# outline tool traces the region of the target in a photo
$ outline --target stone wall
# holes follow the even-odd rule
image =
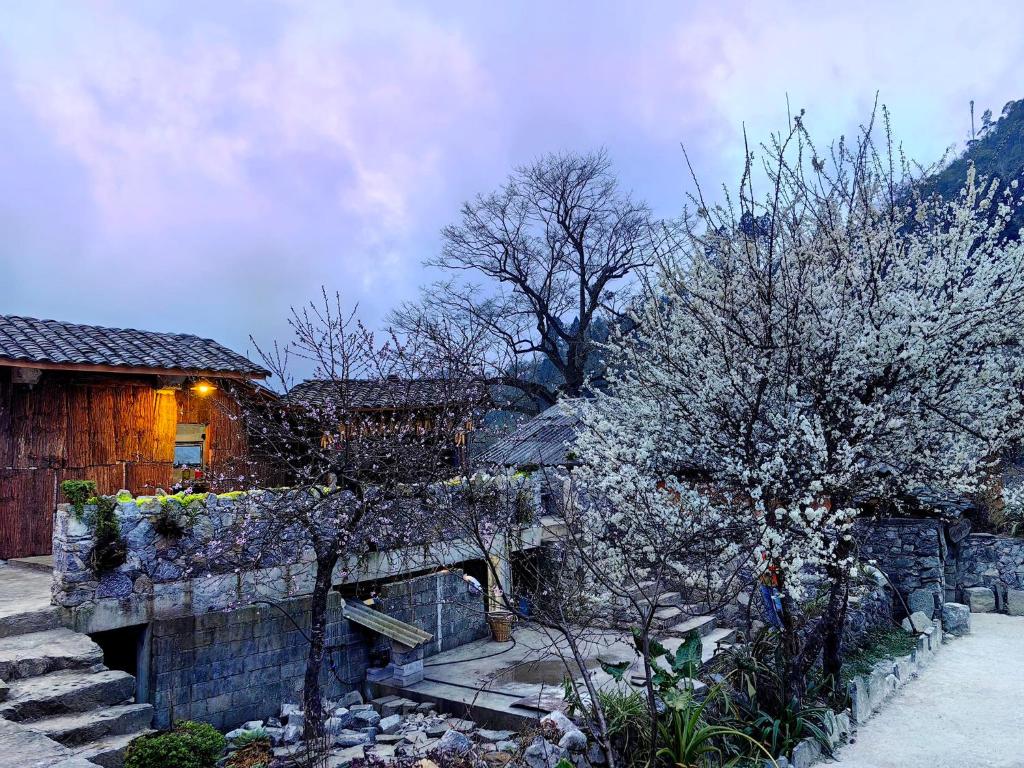
[[[162,728],[179,719],[194,719],[208,722],[221,729],[230,729],[244,722],[276,715],[282,701],[298,701],[302,687],[308,646],[302,632],[309,632],[309,597],[284,602],[279,607],[262,605],[153,622],[150,628],[149,702],[154,705],[154,726]],[[345,646],[331,655],[337,674],[326,668],[321,681],[327,696],[337,696],[358,686],[364,677],[368,661],[368,644],[360,629],[341,617],[340,596],[334,593],[329,600],[327,643]]]
[[[244,493],[182,497],[119,497],[114,511],[128,552],[125,564],[97,576],[88,566],[94,536],[89,521],[97,509],[87,506],[80,516],[67,504],[59,505],[54,522],[53,547],[54,564],[52,596],[54,604],[63,609],[65,622],[79,631],[92,632],[202,613],[246,604],[257,598],[282,600],[309,594],[313,589],[315,554],[303,531],[290,531],[279,523],[281,518],[290,519],[290,505],[310,504],[308,491],[256,491]],[[479,557],[475,546],[444,533],[406,523],[413,533],[395,537],[403,543],[388,549],[375,540],[362,557],[342,558],[337,566],[334,584],[387,578]],[[533,547],[540,543],[540,529],[534,518],[540,504],[539,486],[524,479],[502,486],[497,514],[513,515],[524,526],[517,538],[507,541],[510,549]],[[399,521],[428,519],[435,501],[411,496],[394,501],[387,513]],[[183,531],[178,537],[159,534],[168,516],[180,522]],[[445,503],[460,491],[445,484],[438,493],[448,494]],[[269,525],[274,525],[274,536],[265,535]],[[265,541],[281,542],[271,549]]]
[[[993,589],[999,609],[1005,608],[1007,591],[1024,589],[1024,539],[978,533],[966,535],[969,525],[963,520],[949,524],[937,519],[896,518],[858,521],[856,531],[862,560],[870,560],[890,578],[911,611],[924,610],[934,617],[943,602],[965,602],[965,591],[978,586]],[[894,608],[898,619],[906,611],[898,599]]]
[[[484,596],[478,592],[457,572],[446,572],[387,584],[381,588],[381,608],[390,616],[423,629],[434,636],[424,649],[424,656],[430,656],[488,636],[489,630],[485,615]]]
[[[861,520],[856,523],[855,533],[860,549],[860,560],[869,562],[883,572],[891,581],[902,599],[895,602],[894,609],[898,619],[907,613],[902,603],[907,602],[911,610],[925,610],[930,616],[940,609],[946,598],[945,565],[948,553],[942,522],[935,519],[890,518],[878,520]]]
[[[985,586],[993,589],[1001,605],[1005,605],[1006,590],[1024,590],[1024,539],[986,534],[971,534],[960,543],[957,560],[957,588],[961,591],[974,587]]]
[[[300,702],[308,646],[304,634],[309,628],[309,597],[303,597],[272,605],[265,604],[153,622],[150,628],[148,698],[155,708],[154,726],[163,727],[177,719],[198,719],[222,729],[231,729],[246,721],[276,716],[282,702]],[[383,585],[380,589],[382,610],[435,636],[422,650],[426,657],[488,635],[482,598],[458,572],[447,571]],[[327,645],[334,646],[321,680],[326,696],[335,698],[362,685],[373,648],[389,644],[387,640],[343,618],[340,594],[333,592],[328,601]]]

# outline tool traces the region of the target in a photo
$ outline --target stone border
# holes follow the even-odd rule
[[[872,674],[855,676],[848,685],[851,707],[833,718],[827,731],[832,751],[848,742],[849,738],[857,727],[867,722],[900,689],[919,676],[941,650],[943,645],[957,636],[943,631],[943,622],[935,619],[917,638],[917,647],[907,656],[882,660],[875,664]],[[776,758],[779,768],[808,768],[824,758],[823,750],[816,739],[808,738],[801,741],[794,749],[790,758],[782,757]],[[970,633],[970,621],[966,606],[947,602],[943,607],[943,614],[956,618],[957,634]],[[962,620],[966,613],[966,625]]]

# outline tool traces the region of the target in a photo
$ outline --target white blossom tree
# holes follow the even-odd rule
[[[737,196],[726,194],[721,204],[709,204],[698,187],[672,257],[635,311],[638,330],[607,345],[610,388],[584,408],[585,427],[577,448],[582,462],[628,524],[659,525],[645,520],[654,507],[666,518],[691,515],[692,504],[676,503],[692,491],[702,494],[726,516],[736,516],[757,539],[754,570],[780,593],[788,685],[800,696],[806,673],[822,653],[826,674],[838,675],[850,573],[857,555],[851,527],[861,505],[869,499],[903,500],[925,485],[962,493],[974,491],[994,466],[992,458],[1021,431],[1023,367],[1019,350],[1024,334],[1024,248],[1008,229],[1017,182],[969,177],[956,200],[920,199],[912,171],[892,143],[884,108],[884,131],[869,123],[854,142],[838,141],[821,154],[811,140],[800,114],[788,134],[772,137],[756,170],[750,154]],[[820,619],[798,632],[799,605],[811,576],[828,584],[827,605]]]

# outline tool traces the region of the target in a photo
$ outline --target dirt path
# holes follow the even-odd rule
[[[844,768],[1024,768],[1024,618],[993,614],[973,614],[971,635],[949,643],[922,676],[900,690],[857,734],[856,742],[838,751],[835,765]]]

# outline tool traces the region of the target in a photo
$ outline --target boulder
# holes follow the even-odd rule
[[[326,764],[326,768],[345,768],[351,764],[354,760],[363,760],[365,757],[365,748],[361,745],[357,745],[340,751],[329,756]]]
[[[935,613],[935,592],[928,590],[914,590],[909,594],[907,602],[911,613],[921,612],[926,614],[929,619],[933,618]]]
[[[442,753],[466,754],[471,751],[473,746],[471,741],[468,736],[455,730],[447,730],[436,744],[435,749]]]
[[[906,631],[917,634],[923,633],[927,630],[932,628],[933,624],[930,616],[920,610],[903,619],[902,626]]]
[[[566,732],[557,744],[560,748],[573,753],[581,753],[586,750],[588,741],[586,735],[578,729],[574,729]]]
[[[543,717],[540,722],[542,727],[546,726],[554,728],[560,735],[564,735],[568,731],[578,729],[574,722],[561,712],[555,711]]]
[[[394,734],[398,729],[402,722],[402,715],[395,714],[382,718],[377,725],[381,733],[388,734]]]
[[[343,730],[335,736],[334,741],[335,745],[345,748],[369,744],[372,742],[372,737],[368,734],[360,732],[348,730]]]
[[[351,712],[355,723],[361,726],[368,726],[370,727],[377,726],[382,717],[371,707],[366,709],[357,709]]]
[[[498,742],[510,740],[515,736],[515,732],[508,730],[500,730],[480,729],[476,732],[480,740],[486,742]]]
[[[943,603],[942,614],[942,621],[945,631],[957,636],[969,634],[971,630],[971,610],[967,605],[951,602]]]
[[[357,690],[346,693],[339,702],[340,706],[352,708],[350,707],[363,704],[363,698],[361,693]]]
[[[1024,590],[1014,589],[1007,589],[1007,610],[1010,615],[1017,616],[1024,616]]]
[[[555,768],[563,755],[563,751],[557,746],[538,736],[523,753],[522,760],[528,768]]]
[[[985,587],[972,587],[964,590],[968,606],[972,613],[983,613],[995,611],[996,602],[994,593],[992,589]]]

